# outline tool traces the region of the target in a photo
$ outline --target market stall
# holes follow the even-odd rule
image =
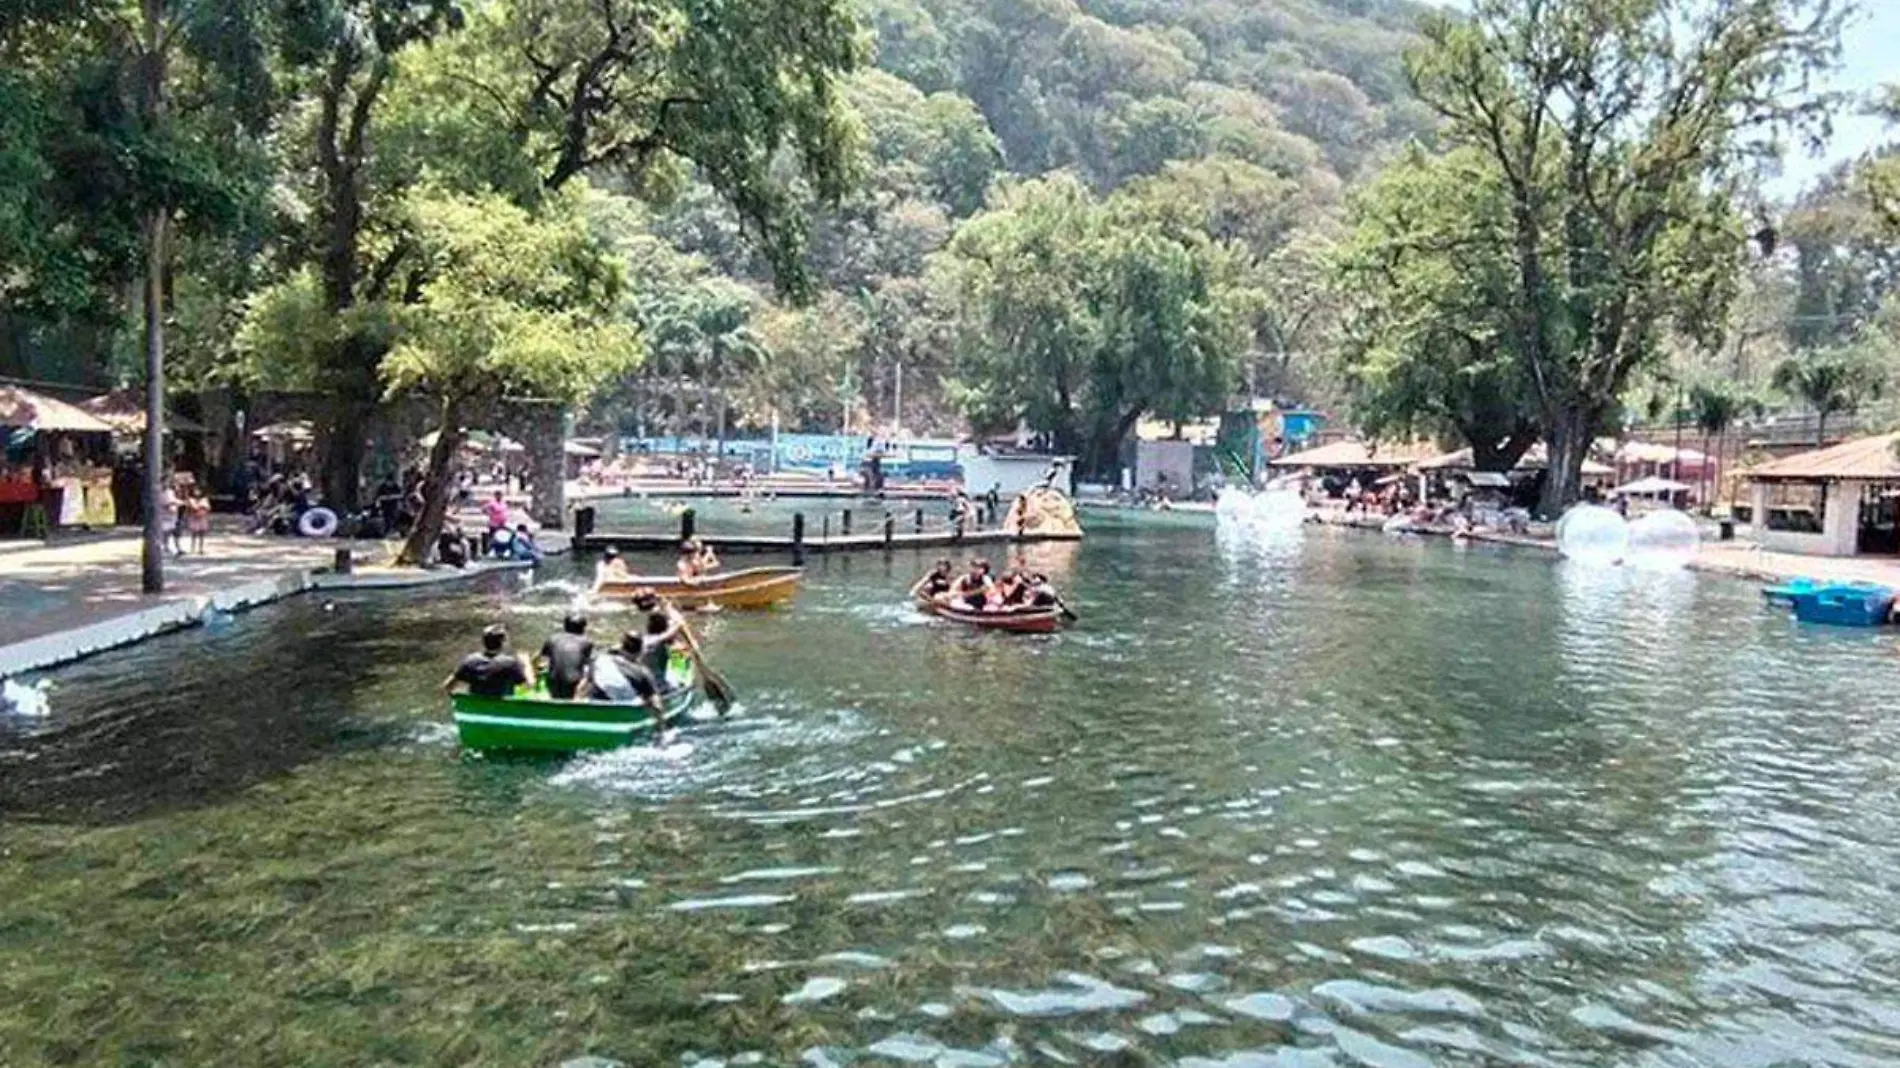
[[[112,490],[112,426],[78,407],[19,386],[0,386],[0,440],[4,440],[4,459],[0,461],[0,532],[24,536],[44,536],[54,527],[110,527],[117,519]]]

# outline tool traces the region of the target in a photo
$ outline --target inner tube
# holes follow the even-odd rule
[[[335,511],[322,507],[315,507],[304,512],[297,522],[298,532],[303,536],[313,538],[327,538],[335,535],[339,525],[339,519]]]

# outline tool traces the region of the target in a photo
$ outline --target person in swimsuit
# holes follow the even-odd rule
[[[605,549],[596,569],[595,587],[597,591],[605,583],[624,580],[629,577],[630,573],[625,562],[614,547],[609,546]]]
[[[720,562],[711,548],[695,537],[682,543],[676,569],[677,578],[684,583],[693,583],[709,575],[720,567]]]
[[[970,569],[956,580],[951,592],[956,606],[972,611],[982,611],[987,605],[993,582],[990,575],[991,566],[988,560],[980,557],[970,560]]]
[[[932,571],[917,581],[910,591],[911,598],[938,602],[951,592],[955,580],[954,565],[950,559],[946,558],[937,561]]]
[[[1029,603],[1030,589],[1027,579],[1019,570],[1011,569],[1004,574],[996,585],[993,598],[994,607],[1000,610],[1008,611],[1024,607]]]

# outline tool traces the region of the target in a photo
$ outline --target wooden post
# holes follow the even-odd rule
[[[353,550],[347,546],[335,548],[333,562],[333,572],[340,575],[348,575],[353,573]]]
[[[891,552],[894,546],[894,538],[896,519],[893,514],[887,513],[884,518],[883,529],[884,546],[887,553]]]
[[[575,509],[574,516],[573,547],[578,550],[584,548],[587,540],[592,534],[595,528],[596,518],[596,509],[592,506],[582,506]]]
[[[915,532],[920,534],[923,533],[925,524],[925,514],[923,508],[917,508],[914,517]]]
[[[841,536],[849,537],[852,531],[852,512],[849,508],[842,510],[840,519],[841,527]]]
[[[680,539],[682,543],[695,537],[696,521],[696,510],[688,506],[681,513],[681,532]]]
[[[806,525],[804,513],[794,513],[793,519],[792,538],[792,553],[794,564],[798,566],[803,566],[805,559],[805,531]]]
[[[825,542],[829,542],[831,535],[831,519],[828,513],[822,517],[821,522],[822,537]]]

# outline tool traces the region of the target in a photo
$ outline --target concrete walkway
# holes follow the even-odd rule
[[[141,593],[141,542],[135,531],[107,538],[0,553],[0,646],[99,622],[110,617],[178,601],[198,601],[224,590],[331,565],[338,542],[214,533],[208,537],[204,556],[167,557],[165,593],[149,598]]]
[[[352,542],[215,533],[207,536],[205,553],[166,557],[164,593],[149,597],[141,593],[141,541],[137,530],[124,529],[46,544],[16,543],[0,554],[0,678],[37,670],[202,622],[212,612],[241,610],[310,590],[377,590],[455,583],[495,572],[529,568],[525,562],[479,562],[464,570],[438,568],[425,571],[387,566],[399,548],[399,542]],[[350,575],[329,573],[339,546],[352,549],[357,566]],[[550,531],[541,539],[544,553],[567,552],[567,537]]]

